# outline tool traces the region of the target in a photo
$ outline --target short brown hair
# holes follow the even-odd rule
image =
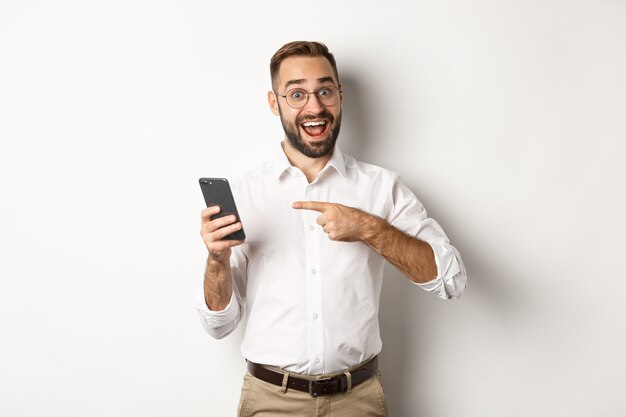
[[[270,63],[270,72],[272,83],[272,88],[276,91],[276,84],[278,76],[278,72],[282,61],[289,57],[296,56],[301,56],[316,57],[321,56],[326,58],[330,63],[338,83],[339,81],[337,67],[335,59],[332,53],[330,53],[327,46],[319,42],[307,41],[295,41],[283,45],[272,57]]]

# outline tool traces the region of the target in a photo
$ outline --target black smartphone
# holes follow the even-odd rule
[[[211,221],[228,215],[235,215],[237,221],[241,222],[241,220],[236,206],[229,183],[225,178],[203,178],[198,179],[207,207],[214,206],[219,206],[221,211],[211,217]],[[229,240],[245,240],[245,234],[243,228],[226,236],[222,239]]]

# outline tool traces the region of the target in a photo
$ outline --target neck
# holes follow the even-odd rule
[[[312,158],[308,157],[292,147],[287,138],[282,143],[283,149],[291,165],[300,169],[306,177],[309,183],[313,181],[330,160],[332,153],[320,158]]]

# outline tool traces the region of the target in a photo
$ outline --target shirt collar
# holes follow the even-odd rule
[[[288,159],[281,145],[276,154],[272,162],[272,166],[271,171],[273,176],[278,179],[287,171],[291,168],[291,164]],[[345,159],[344,154],[340,151],[339,147],[335,145],[331,158],[321,172],[327,171],[328,167],[332,167],[344,177],[346,176]]]
[[[335,145],[331,158],[327,164],[327,166],[331,166],[344,177],[346,176],[345,159],[343,154],[337,145]]]
[[[283,150],[282,143],[275,153],[275,156],[272,161],[271,171],[273,176],[278,179],[292,166]]]

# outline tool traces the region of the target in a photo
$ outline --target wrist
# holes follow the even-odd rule
[[[230,257],[224,258],[220,257],[209,254],[207,258],[206,265],[207,272],[215,274],[220,272],[227,268],[230,268]]]
[[[383,236],[385,227],[387,226],[387,222],[381,218],[376,216],[364,213],[363,219],[361,224],[363,225],[362,232],[361,240],[370,246],[375,249],[379,246]]]
[[[227,251],[217,252],[210,252],[209,250],[207,257],[207,264],[211,263],[214,264],[229,265],[230,261],[230,258],[231,252],[229,248]]]

